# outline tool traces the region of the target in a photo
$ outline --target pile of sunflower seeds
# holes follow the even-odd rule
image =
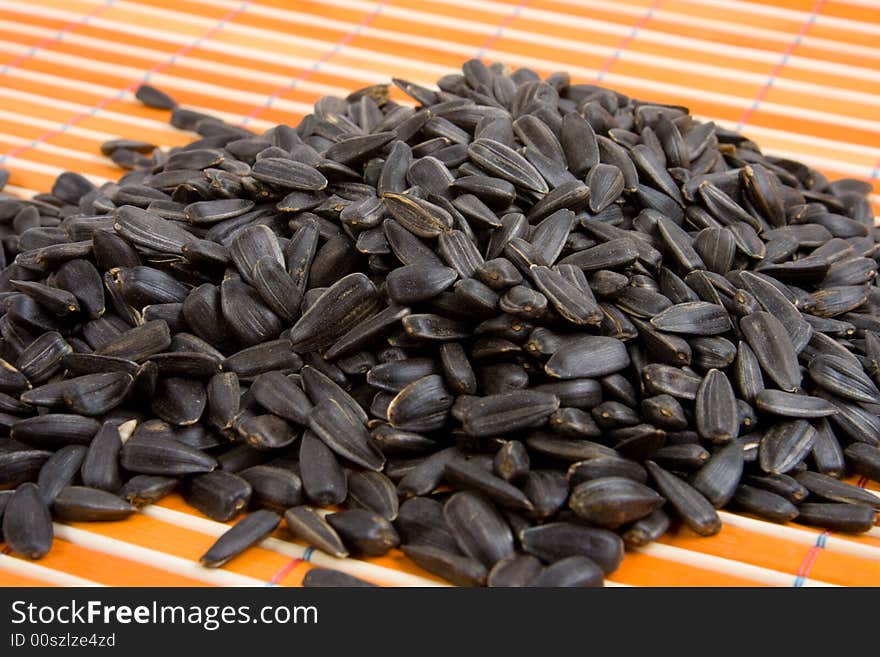
[[[335,556],[378,556],[396,547],[429,572],[458,585],[600,585],[630,549],[654,541],[678,521],[703,536],[720,531],[719,507],[850,533],[872,528],[880,497],[840,479],[852,473],[880,481],[880,291],[876,284],[878,245],[867,183],[828,179],[799,162],[764,155],[752,140],[691,117],[686,108],[638,101],[608,89],[471,60],[433,89],[394,79],[413,104],[396,103],[384,84],[321,100],[297,126],[280,125],[260,134],[184,108],[160,91],[144,85],[136,94],[147,105],[171,110],[171,124],[201,138],[167,153],[136,139],[107,142],[101,150],[129,172],[100,188],[69,171],[33,200],[0,197],[0,308],[0,474],[2,531],[11,550],[38,559],[52,544],[52,521],[118,520],[178,489],[190,504],[220,522],[255,508],[215,543],[201,562],[217,567],[284,524],[292,537]],[[342,572],[315,570],[307,585],[358,584]]]

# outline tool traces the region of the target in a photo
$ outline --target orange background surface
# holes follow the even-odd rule
[[[183,104],[261,130],[279,122],[295,124],[321,95],[338,95],[397,75],[427,85],[473,56],[530,67],[543,74],[567,69],[578,82],[599,82],[639,98],[688,105],[696,116],[744,131],[767,152],[803,160],[832,178],[857,177],[873,183],[875,209],[880,207],[880,7],[872,0],[337,0],[308,1],[280,0],[0,0],[0,165],[12,171],[7,191],[26,196],[49,190],[56,175],[67,169],[83,172],[98,184],[121,174],[99,151],[101,141],[119,137],[145,139],[167,147],[184,144],[194,137],[167,126],[167,113],[141,106],[131,92],[145,80],[165,90]],[[0,585],[299,585],[305,572],[317,561],[386,585],[431,585],[439,582],[394,551],[382,559],[337,561],[301,550],[279,530],[278,537],[212,572],[195,564],[221,529],[174,497],[124,522],[61,527],[52,553],[34,564],[0,553]],[[608,582],[625,585],[774,585],[779,586],[880,585],[880,527],[860,537],[830,534],[795,525],[781,527],[746,517],[724,515],[725,527],[717,537],[704,539],[682,530],[639,552],[630,553]]]

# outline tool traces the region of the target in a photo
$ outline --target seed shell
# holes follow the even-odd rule
[[[249,514],[234,525],[222,535],[217,540],[199,560],[202,565],[212,568],[220,567],[234,557],[263,540],[280,524],[281,518],[278,514],[267,510],[259,510]]]

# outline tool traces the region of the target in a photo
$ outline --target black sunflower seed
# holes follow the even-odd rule
[[[685,524],[697,533],[704,536],[715,535],[721,528],[721,522],[717,513],[710,502],[698,491],[686,482],[661,468],[649,460],[646,464],[649,473],[663,495]]]
[[[199,560],[202,565],[209,567],[219,567],[248,548],[260,542],[280,525],[281,518],[278,514],[267,510],[259,510],[249,514],[224,533]]]
[[[342,558],[348,556],[348,552],[343,544],[342,540],[333,528],[324,518],[309,507],[303,506],[296,506],[286,510],[284,514],[285,523],[289,532],[297,539],[302,541],[335,557]]]
[[[13,552],[31,559],[39,559],[46,555],[51,548],[54,536],[54,532],[51,517],[46,504],[40,496],[37,486],[32,483],[24,483],[18,486],[6,505],[2,519],[2,526],[4,539]]]
[[[759,460],[762,470],[770,474],[784,474],[794,468],[806,458],[813,446],[816,431],[806,420],[793,420],[778,423],[774,425],[766,432],[761,440],[759,451]]]
[[[44,464],[40,470],[37,480],[37,484],[40,490],[40,495],[44,502],[50,506],[61,490],[72,483],[77,476],[87,452],[86,447],[79,445],[68,445],[55,452]]]
[[[327,521],[340,536],[354,551],[367,556],[380,556],[400,544],[400,539],[396,531],[389,521],[380,515],[364,509],[352,509],[331,514],[326,517]]]
[[[64,521],[108,521],[124,519],[134,513],[135,508],[122,498],[112,493],[99,489],[82,486],[68,486],[61,489],[52,502],[52,510],[56,517]]]
[[[840,532],[859,533],[868,531],[873,527],[876,516],[876,512],[872,507],[858,504],[836,503],[811,503],[803,503],[797,507],[798,511],[797,521],[801,523]]]

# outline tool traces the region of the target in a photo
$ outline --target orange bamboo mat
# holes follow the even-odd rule
[[[323,94],[344,95],[355,88],[397,76],[428,84],[474,56],[532,68],[543,74],[566,69],[576,81],[598,81],[639,98],[688,105],[696,115],[745,132],[769,153],[805,160],[832,178],[857,177],[873,183],[875,209],[880,205],[880,3],[872,0],[263,0],[0,0],[0,165],[11,170],[9,190],[25,196],[46,191],[65,168],[83,172],[99,183],[120,174],[98,151],[102,140],[119,137],[146,139],[165,146],[184,144],[193,137],[169,128],[166,113],[141,107],[131,93],[144,80],[165,89],[184,104],[260,130],[278,122],[296,123]],[[286,541],[284,532],[217,571],[202,570],[195,562],[222,529],[174,497],[122,523],[59,526],[56,548],[35,565],[0,553],[0,585],[298,585],[309,568],[331,560]],[[703,540],[684,530],[627,557],[611,581],[622,585],[880,585],[880,527],[860,538],[830,534],[795,525],[783,527],[725,513],[725,529],[716,537]],[[429,585],[438,581],[394,552],[384,558],[335,564],[378,584]]]

